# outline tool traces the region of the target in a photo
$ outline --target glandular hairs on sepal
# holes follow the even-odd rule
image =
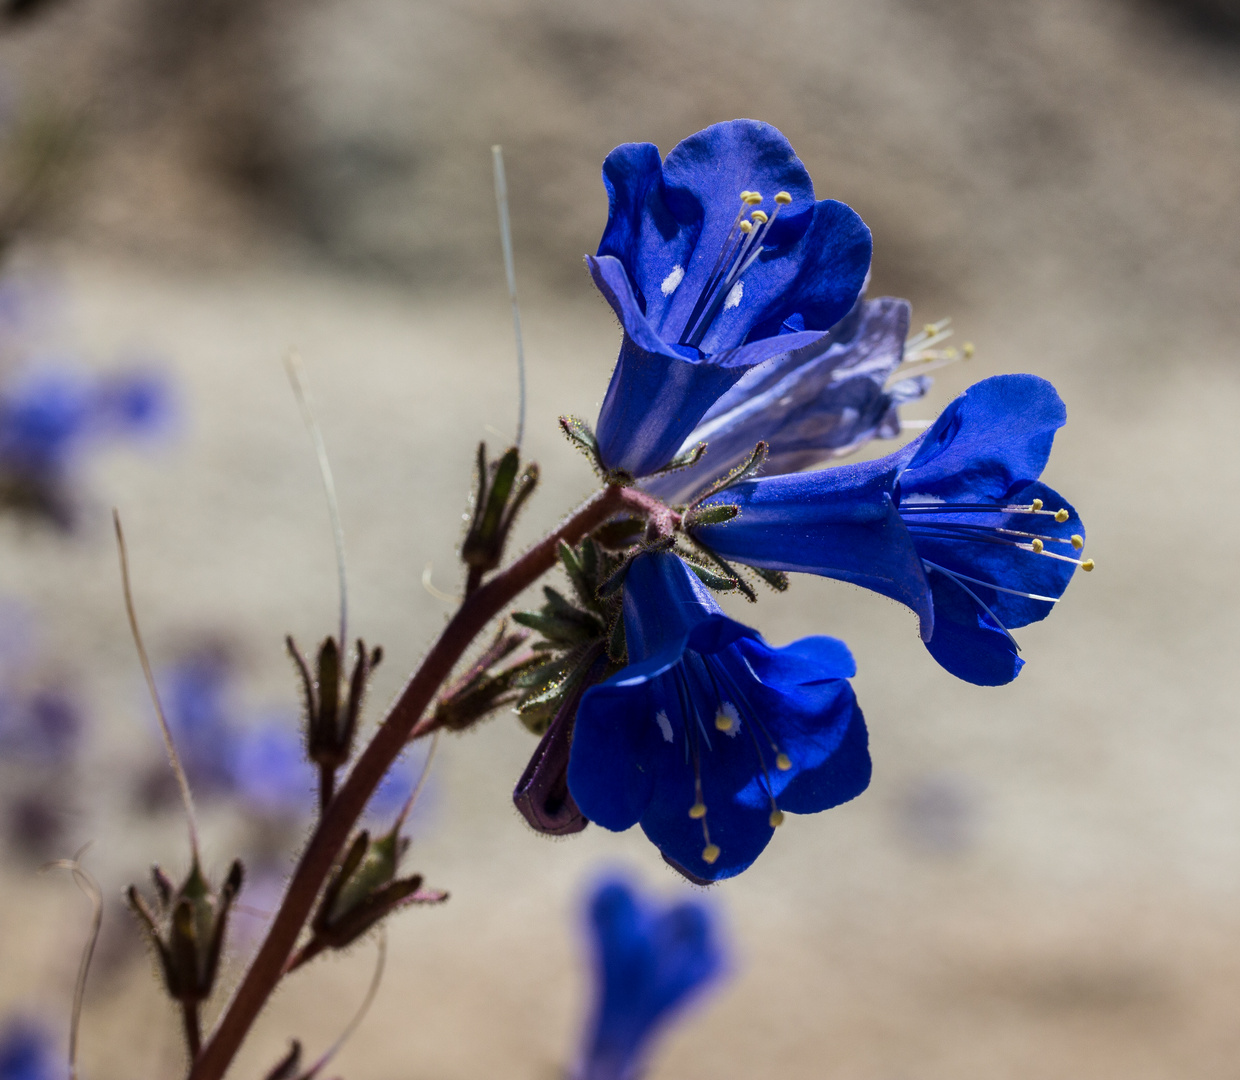
[[[550,586],[543,588],[544,603],[536,610],[513,613],[513,620],[541,635],[535,646],[540,659],[519,676],[514,685],[522,691],[516,709],[523,723],[536,734],[542,734],[567,698],[580,690],[587,675],[597,679],[601,671],[596,661],[605,656],[610,663],[602,668],[603,676],[626,659],[616,651],[623,648],[623,632],[615,629],[620,619],[621,601],[619,594],[604,595],[602,587],[625,562],[625,556],[608,550],[590,537],[575,547],[560,543],[559,558],[571,588],[568,595]]]
[[[152,907],[135,886],[130,886],[126,894],[129,905],[139,920],[160,962],[166,989],[170,997],[184,1004],[197,1005],[209,997],[213,989],[224,944],[231,907],[242,886],[244,875],[241,861],[235,860],[218,890],[212,888],[195,859],[185,881],[178,887],[156,866],[152,871],[157,901]]]

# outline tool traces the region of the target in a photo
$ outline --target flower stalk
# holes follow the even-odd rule
[[[217,1025],[193,1061],[188,1080],[221,1080],[257,1017],[280,980],[319,895],[374,790],[407,743],[435,730],[434,716],[424,716],[436,693],[475,638],[527,587],[556,565],[560,543],[573,545],[610,518],[624,511],[644,517],[668,513],[661,503],[636,489],[609,485],[510,565],[477,587],[462,603],[405,687],[322,816],[301,857],[267,935]]]

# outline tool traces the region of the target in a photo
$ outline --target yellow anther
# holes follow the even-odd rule
[[[750,216],[751,220],[760,224],[766,223],[768,219],[768,215],[763,210],[754,210]]]
[[[776,758],[776,766],[781,771],[787,771],[792,768],[792,764],[791,760],[786,753],[780,752]]]
[[[1093,559],[1085,559],[1080,565],[1082,570],[1086,572],[1094,570],[1095,564]]]
[[[956,360],[959,354],[954,347],[948,347],[943,354],[944,359],[953,361]]]
[[[1035,512],[1042,509],[1044,504],[1041,499],[1036,498],[1032,502],[1031,507]]]
[[[754,193],[747,190],[743,190],[740,194],[740,198],[742,202],[747,202],[750,195]]]
[[[933,337],[937,335],[940,329],[934,324],[928,323],[923,326],[923,332],[929,337]]]
[[[719,712],[715,719],[715,726],[718,731],[726,733],[732,730],[734,722],[732,718],[725,713]]]
[[[962,347],[964,359],[971,359],[975,354],[975,345],[971,342],[965,342]]]
[[[743,194],[742,199],[748,205],[759,205],[762,201],[762,195],[756,191],[748,191]]]
[[[776,808],[772,810],[769,816],[769,823],[772,828],[777,828],[783,823],[784,817],[783,812]]]
[[[697,820],[706,817],[707,809],[704,803],[700,802],[695,802],[688,811],[690,818]]]
[[[751,232],[753,227],[749,221],[742,221],[739,226],[742,232],[747,233]]]
[[[1065,523],[1069,518],[1069,512],[1064,508],[1060,508],[1055,515],[1055,521],[1059,523]]]
[[[791,203],[792,199],[791,195],[785,191],[779,191],[774,197],[775,202],[780,205],[787,205]]]
[[[1071,544],[1075,550],[1082,550],[1084,543],[1084,538],[1078,534],[1073,534],[1071,537]]]
[[[719,846],[712,843],[706,845],[702,852],[702,860],[709,865],[716,862],[721,852]]]
[[[1040,553],[1044,550],[1044,545],[1042,540],[1036,538],[1031,541],[1031,548],[1034,553]]]

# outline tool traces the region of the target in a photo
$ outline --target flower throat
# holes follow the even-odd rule
[[[743,289],[741,278],[764,250],[763,243],[781,208],[791,203],[791,195],[783,190],[774,195],[775,209],[769,216],[757,207],[764,199],[757,191],[742,191],[740,195],[741,205],[705,285],[698,297],[679,340],[681,346],[699,347],[719,311],[739,304]],[[683,268],[676,267],[663,283],[664,295],[670,295],[683,277]]]

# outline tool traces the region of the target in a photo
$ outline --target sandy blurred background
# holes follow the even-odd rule
[[[185,867],[179,821],[136,818],[125,778],[158,751],[121,607],[106,507],[118,504],[127,522],[140,612],[157,663],[204,634],[232,644],[249,703],[295,704],[283,634],[312,642],[333,628],[333,555],[315,467],[279,360],[295,344],[306,361],[340,488],[357,631],[387,648],[373,700],[393,696],[449,610],[421,587],[424,566],[450,591],[474,441],[503,442],[515,425],[512,347],[491,190],[489,145],[505,144],[530,372],[528,447],[546,477],[521,526],[528,540],[589,492],[593,478],[554,427],[560,412],[595,413],[614,357],[618,331],[581,268],[605,220],[601,156],[621,140],[674,141],[715,120],[754,115],[784,129],[824,195],[849,201],[875,230],[874,293],[908,296],[922,321],[950,315],[978,352],[906,415],[928,418],[969,382],[997,372],[1032,371],[1054,380],[1070,408],[1047,478],[1083,511],[1098,572],[1078,579],[1051,620],[1019,632],[1028,666],[1013,687],[993,691],[956,684],[924,654],[909,612],[843,585],[811,580],[743,615],[779,644],[804,633],[835,632],[854,647],[876,767],[872,788],[852,805],[788,824],[752,871],[708,893],[731,927],[736,978],[662,1048],[653,1077],[923,1080],[1240,1078],[1240,717],[1237,702],[1236,426],[1240,418],[1240,13],[1231,0],[1178,5],[1130,0],[771,0],[451,0],[10,0],[0,40],[0,91],[8,118],[35,116],[73,139],[52,199],[15,234],[7,271],[42,290],[39,342],[101,365],[121,353],[161,358],[179,380],[183,431],[155,455],[112,454],[93,464],[84,527],[74,538],[0,521],[0,592],[37,612],[40,656],[68,672],[89,704],[88,763],[68,792],[64,855],[88,839],[111,906],[82,1029],[84,1075],[94,1080],[170,1077],[179,1071],[175,1016],[161,1001],[118,895],[152,861]],[[601,865],[624,866],[670,896],[687,890],[637,833],[550,841],[529,831],[508,800],[534,740],[506,715],[442,748],[409,863],[454,895],[445,908],[407,913],[393,925],[383,993],[335,1069],[350,1080],[553,1079],[572,1051],[587,989],[576,914],[581,891]],[[64,1016],[87,914],[68,880],[42,878],[15,856],[0,871],[0,1013],[19,1006]],[[259,1077],[295,1035],[319,1053],[362,997],[374,960],[368,945],[304,971],[280,992],[234,1072]],[[237,814],[207,813],[207,859],[217,874],[250,835]]]

